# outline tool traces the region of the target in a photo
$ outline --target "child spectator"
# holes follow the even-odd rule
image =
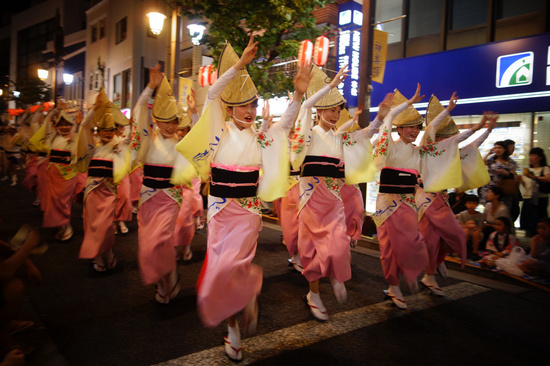
[[[476,195],[467,195],[464,199],[466,209],[457,215],[458,220],[465,233],[467,242],[472,241],[472,250],[470,257],[474,260],[479,260],[479,245],[482,238],[482,228],[484,220],[484,215],[476,210],[479,203],[479,197]]]
[[[537,234],[531,238],[530,256],[524,261],[518,264],[518,267],[527,274],[531,275],[535,275],[543,277],[550,277],[550,218],[545,218],[538,221],[537,226]]]
[[[491,251],[479,261],[481,264],[491,268],[495,268],[497,259],[508,256],[512,248],[519,245],[517,238],[512,233],[512,224],[509,218],[500,215],[494,222],[495,231],[491,233],[487,242],[487,250]]]

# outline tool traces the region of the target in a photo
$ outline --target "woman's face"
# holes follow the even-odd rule
[[[499,196],[494,194],[494,193],[490,188],[487,192],[486,197],[487,201],[492,201],[496,199],[498,199]]]
[[[340,119],[341,109],[339,106],[327,109],[318,109],[317,112],[319,114],[320,120],[320,125],[323,127],[330,129],[334,128],[339,119]]]
[[[232,107],[228,107],[227,110],[228,115],[233,119],[235,125],[241,130],[248,128],[252,125],[254,121],[257,114],[257,101],[241,106]]]
[[[540,166],[540,162],[541,158],[539,155],[535,154],[530,154],[529,157],[529,164],[536,167]]]
[[[505,150],[502,146],[498,145],[494,145],[493,150],[496,156],[498,157],[502,157],[505,151]]]
[[[397,130],[399,134],[401,139],[406,143],[410,143],[414,142],[417,138],[419,134],[422,129],[422,125],[421,124],[414,126],[398,127]]]
[[[101,141],[101,143],[106,144],[110,142],[113,138],[115,134],[115,129],[106,130],[102,129],[99,129],[98,134],[99,137]]]
[[[164,138],[170,138],[173,136],[175,136],[179,123],[178,119],[175,119],[169,122],[161,122],[157,121],[157,125],[159,130],[161,134]]]
[[[70,122],[63,120],[62,120],[56,125],[56,129],[58,133],[62,136],[68,136],[71,132],[72,128],[72,124]]]

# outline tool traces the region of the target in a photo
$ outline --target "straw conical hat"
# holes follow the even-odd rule
[[[106,130],[114,129],[116,128],[116,124],[124,126],[128,125],[129,123],[128,119],[124,115],[116,106],[109,102],[106,106],[105,112],[98,122],[98,128]]]
[[[245,67],[237,72],[237,74],[225,88],[221,94],[221,100],[229,106],[242,106],[253,102],[259,98],[258,92]],[[222,76],[225,72],[236,64],[239,60],[238,56],[227,41],[220,55],[218,77]]]
[[[395,126],[400,127],[415,126],[423,123],[423,117],[412,105],[395,117],[392,123]],[[392,109],[403,103],[407,101],[407,98],[402,95],[396,88],[392,100]]]
[[[74,120],[73,117],[69,116],[65,110],[61,110],[61,112],[55,119],[55,125],[59,124],[62,119],[72,124],[74,124]]]
[[[101,107],[98,108],[95,112],[92,120],[96,125],[102,119],[104,114],[105,114],[107,106],[111,103],[107,97],[107,96],[103,87],[101,87],[97,98],[99,99],[101,103]]]
[[[153,118],[160,122],[169,122],[179,118],[180,112],[177,106],[177,102],[174,95],[172,90],[165,76],[164,75],[160,85],[157,89],[156,94],[154,101],[153,108]]]
[[[345,108],[341,110],[340,117],[336,124],[336,128],[340,128],[340,126],[348,121],[354,117],[349,113],[349,111]],[[356,121],[354,124],[347,129],[348,132],[352,132],[361,128],[359,126]]]
[[[308,88],[306,92],[306,100],[325,86],[331,82],[331,80],[320,68],[313,64],[311,71],[313,75]],[[346,101],[338,90],[337,88],[332,88],[329,92],[320,99],[314,106],[314,108],[321,109],[326,109],[341,105],[346,103]]]
[[[450,115],[451,114],[447,114],[438,126],[436,133],[437,136],[442,136],[446,137],[454,135],[460,132],[459,131],[458,128]],[[427,125],[441,113],[445,109],[435,95],[432,95],[429,101],[428,106],[426,112],[426,121]]]
[[[179,121],[178,129],[183,129],[187,127],[191,124],[191,119],[187,111],[184,110],[182,106],[178,103],[179,108],[181,109]]]

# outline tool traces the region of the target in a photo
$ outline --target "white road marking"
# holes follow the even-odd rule
[[[243,365],[253,363],[279,354],[285,351],[300,349],[321,341],[369,326],[386,321],[394,317],[431,308],[442,303],[432,301],[430,295],[421,293],[405,297],[409,308],[407,311],[398,310],[388,313],[390,306],[388,301],[383,302],[332,315],[327,323],[320,323],[314,320],[292,326],[269,333],[247,338],[242,341],[242,346],[244,353]],[[155,365],[158,366],[203,365],[235,365],[225,356],[223,345],[184,356]],[[490,289],[466,282],[444,287],[446,301],[453,301],[485,292]]]

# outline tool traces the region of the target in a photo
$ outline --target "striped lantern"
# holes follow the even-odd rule
[[[328,57],[329,45],[329,40],[326,36],[321,36],[316,39],[313,54],[313,61],[316,65],[321,66],[325,65],[327,61]]]
[[[199,83],[201,87],[208,85],[208,75],[209,77],[208,70],[208,66],[201,66],[199,70]]]
[[[299,50],[298,59],[300,64],[310,63],[311,59],[313,50],[313,46],[312,42],[308,40],[305,40],[301,42]]]
[[[217,79],[217,69],[214,69],[212,65],[208,65],[208,71],[207,69],[208,75],[208,83],[209,85],[213,85]]]

